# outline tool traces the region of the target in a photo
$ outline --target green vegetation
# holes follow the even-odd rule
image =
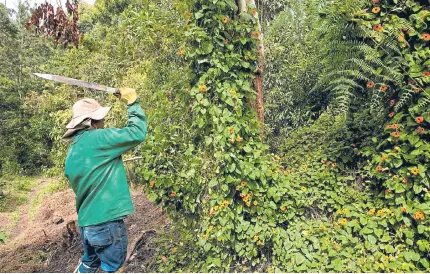
[[[173,220],[175,232],[159,242],[156,266],[162,272],[266,271],[272,272],[426,272],[430,270],[429,252],[430,224],[430,125],[430,42],[428,1],[362,0],[341,0],[271,1],[254,6],[251,0],[245,12],[239,13],[240,1],[226,0],[145,1],[109,1],[97,0],[95,6],[80,6],[78,26],[84,36],[78,47],[53,48],[51,42],[26,32],[22,26],[29,12],[23,7],[19,20],[10,20],[3,9],[1,35],[0,65],[19,59],[27,69],[20,83],[17,71],[0,72],[2,100],[0,106],[7,122],[2,130],[1,172],[5,174],[30,173],[45,167],[48,174],[61,175],[68,144],[60,140],[71,114],[71,104],[86,95],[113,107],[106,126],[122,126],[125,122],[125,108],[112,97],[94,91],[35,80],[28,74],[34,70],[88,80],[118,87],[127,86],[136,88],[149,121],[149,133],[146,141],[123,158],[140,155],[141,161],[126,163],[130,178],[145,187],[148,198],[161,205]],[[254,105],[255,95],[254,83],[263,47],[266,55],[264,76],[266,136],[262,139]],[[45,48],[34,62],[26,63],[26,54],[36,47]],[[259,23],[264,34],[264,48],[261,41]]]
[[[19,206],[24,204],[28,202],[28,197],[33,188],[39,183],[38,179],[34,177],[16,176],[14,178],[10,177],[0,179],[3,181],[1,189],[5,198],[0,199],[0,212],[12,212],[16,210]]]
[[[42,204],[44,196],[45,197],[48,195],[67,189],[68,185],[65,182],[61,181],[54,181],[44,185],[40,190],[39,188],[37,192],[35,195],[31,204],[30,205],[28,215],[29,213],[29,221],[34,221],[39,208]]]

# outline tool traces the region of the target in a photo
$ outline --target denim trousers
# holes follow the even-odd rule
[[[81,264],[78,269],[79,273],[95,273],[99,267],[105,272],[116,272],[123,264],[126,258],[128,242],[127,230],[124,222],[122,219],[101,224],[82,227],[79,227],[81,235],[84,253]]]

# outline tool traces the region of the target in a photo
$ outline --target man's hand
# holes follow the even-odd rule
[[[122,101],[128,105],[129,105],[135,102],[137,98],[137,95],[135,89],[129,88],[119,88],[119,93],[113,94],[117,97]]]

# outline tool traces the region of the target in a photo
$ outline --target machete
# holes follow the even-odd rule
[[[119,94],[119,89],[102,85],[96,83],[88,82],[71,78],[66,77],[57,75],[50,74],[32,73],[35,75],[42,78],[49,80],[63,83],[82,87],[108,92],[114,94]]]

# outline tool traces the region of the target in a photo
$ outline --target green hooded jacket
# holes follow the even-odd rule
[[[78,215],[78,222],[79,226],[86,226],[99,224],[122,218],[134,212],[133,206],[129,189],[127,183],[126,174],[121,155],[143,142],[147,134],[147,123],[145,114],[137,102],[128,106],[128,121],[127,126],[121,129],[115,128],[88,130],[78,132],[71,145],[68,152],[65,163],[65,175],[69,181],[76,195],[76,208]]]

